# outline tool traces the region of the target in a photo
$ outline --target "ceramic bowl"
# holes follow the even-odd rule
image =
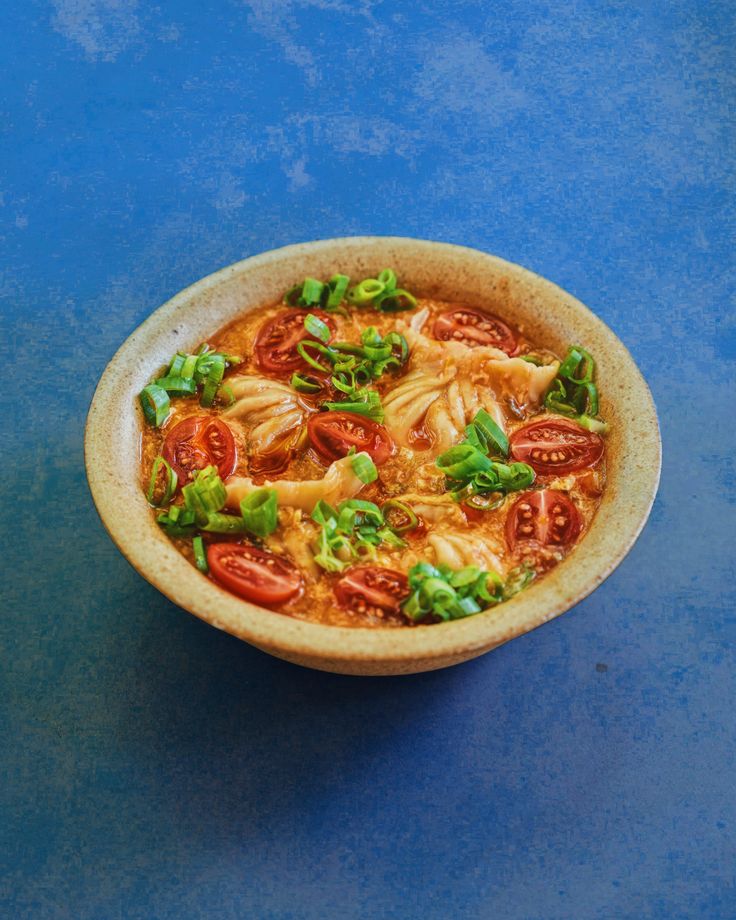
[[[660,470],[660,443],[656,412],[648,387],[627,350],[609,328],[579,301],[552,283],[512,263],[470,248],[405,238],[355,237],[293,245],[241,261],[192,284],[155,311],[124,343],[105,370],[94,395],[87,422],[85,445],[87,475],[96,507],[112,539],[134,568],[172,601],[207,622],[279,658],[317,669],[360,675],[403,674],[446,667],[473,658],[535,628],[562,613],[593,591],[620,563],[643,528],[655,496]],[[607,440],[607,487],[589,532],[573,553],[544,578],[501,606],[460,621],[415,628],[381,630],[327,626],[297,620],[236,598],[202,575],[176,550],[157,526],[139,485],[140,416],[136,394],[177,349],[190,351],[239,314],[279,299],[284,291],[305,276],[327,277],[339,270],[355,277],[371,276],[387,265],[394,267],[403,284],[417,294],[486,307],[531,331],[533,338],[562,354],[570,342],[583,344],[597,357],[602,416],[611,424]]]

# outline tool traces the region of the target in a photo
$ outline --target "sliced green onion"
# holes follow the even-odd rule
[[[233,392],[230,386],[225,384],[221,386],[218,391],[218,400],[227,407],[232,406],[236,400]]]
[[[351,464],[354,473],[365,485],[373,482],[378,478],[378,474],[375,464],[370,456],[365,453],[361,453],[353,457]]]
[[[384,292],[385,286],[382,282],[376,279],[369,278],[362,281],[348,292],[348,301],[359,306],[363,306],[371,302],[377,297]]]
[[[492,468],[492,461],[471,444],[462,443],[451,448],[436,459],[436,465],[444,473],[448,479],[457,480],[463,480],[475,474]]]
[[[315,378],[303,373],[293,373],[290,383],[293,388],[299,392],[308,393],[316,393],[322,390],[322,383]]]
[[[575,419],[584,428],[598,434],[604,434],[609,430],[609,425],[605,422],[601,420],[592,418],[584,413]]]
[[[560,366],[558,372],[558,376],[568,379],[577,383],[588,383],[592,381],[595,369],[595,362],[591,354],[586,350],[580,346],[571,346],[565,359]]]
[[[301,298],[301,303],[306,306],[315,305],[320,303],[324,286],[324,284],[316,279],[310,277],[305,279],[302,287]]]
[[[180,376],[185,379],[191,379],[195,377],[195,372],[198,366],[200,359],[197,355],[190,355],[186,356],[181,369]]]
[[[383,284],[386,291],[391,291],[395,290],[398,282],[396,273],[391,268],[385,268],[378,274],[378,278],[377,280]]]
[[[362,415],[380,423],[384,421],[384,411],[378,392],[371,390],[365,390],[361,395],[365,397],[356,400],[340,402],[332,401],[323,404],[329,411],[342,411]]]
[[[407,542],[397,533],[389,527],[385,526],[377,531],[377,535],[379,542],[385,543],[389,546],[397,548],[401,548],[406,546]]]
[[[313,510],[311,516],[315,522],[323,526],[327,525],[331,521],[336,521],[338,516],[338,512],[324,500],[320,499]]]
[[[298,306],[301,297],[303,285],[299,284],[293,286],[285,293],[284,298],[285,303],[290,306]]]
[[[374,306],[380,311],[386,313],[394,313],[414,309],[417,305],[417,300],[412,294],[403,289],[396,289],[379,296],[376,300]]]
[[[331,337],[331,333],[329,327],[321,320],[313,314],[309,313],[304,317],[304,326],[307,332],[324,343],[327,343]]]
[[[139,396],[140,403],[147,423],[155,427],[159,427],[165,422],[168,417],[170,409],[170,399],[168,393],[162,388],[153,383],[143,388]]]
[[[402,364],[406,362],[409,354],[409,349],[407,341],[405,337],[399,333],[392,331],[385,336],[384,341],[392,346],[392,352],[399,348],[399,355],[397,356]]]
[[[608,426],[604,422],[595,419],[599,411],[599,396],[597,387],[593,381],[595,370],[595,362],[591,354],[580,346],[571,346],[564,360],[560,365],[557,375],[547,391],[544,402],[545,407],[550,411],[573,419],[585,427],[598,432],[605,432]]]
[[[404,533],[415,529],[418,525],[418,517],[409,505],[396,499],[390,499],[382,505],[381,510],[385,520],[389,527],[396,533]]]
[[[210,466],[197,472],[192,482],[182,488],[182,492],[187,509],[194,513],[199,524],[206,525],[211,514],[220,511],[225,505],[227,498],[227,493],[216,467]]]
[[[251,493],[240,502],[240,510],[247,529],[256,536],[265,537],[274,532],[278,524],[278,502],[276,490],[269,488],[261,488]]]
[[[213,403],[225,371],[225,358],[219,354],[212,357],[208,374],[204,384],[204,388],[200,400],[200,405],[204,407],[211,407]]]
[[[402,606],[404,614],[413,621],[419,621],[430,614],[438,619],[446,621],[474,615],[501,602],[523,587],[529,580],[516,584],[513,580],[505,584],[496,572],[482,570],[476,566],[468,566],[457,571],[443,565],[436,567],[428,563],[418,563],[409,571],[408,580],[411,593]]]
[[[203,541],[203,539],[199,534],[193,538],[192,544],[193,542],[194,561],[197,568],[206,575],[209,571],[209,568]]]
[[[235,515],[216,512],[210,512],[207,516],[206,522],[201,527],[201,529],[208,532],[228,534],[231,533],[243,533],[248,531],[243,518]]]
[[[360,517],[361,523],[374,527],[381,527],[384,523],[384,518],[382,513],[378,506],[373,502],[357,499],[350,499],[342,502],[338,508],[338,528],[340,528],[340,517],[346,512],[351,512]]]
[[[346,294],[349,284],[349,276],[339,273],[332,276],[329,280],[327,284],[329,291],[325,307],[329,311],[334,311],[339,307]]]
[[[172,377],[159,377],[154,384],[174,396],[187,396],[196,393],[197,386],[194,378]]]
[[[499,453],[504,457],[508,456],[509,446],[509,441],[507,436],[486,410],[481,408],[479,409],[474,418],[472,424],[480,436],[484,444],[485,451],[490,454]]]
[[[161,507],[169,503],[175,492],[177,487],[178,478],[176,473],[165,459],[161,456],[157,456],[153,463],[151,476],[149,486],[147,493],[147,500],[152,507]],[[166,473],[166,483],[161,497],[157,500],[155,494],[160,472],[163,469]]]
[[[177,352],[172,359],[167,372],[165,376],[170,377],[177,377],[184,376],[181,372],[183,370],[187,355]]]
[[[180,506],[174,505],[169,508],[168,512],[157,516],[157,523],[164,528],[170,537],[191,536],[195,529],[196,522],[194,513]]]
[[[308,364],[318,370],[329,373],[332,368],[323,365],[316,359],[309,354],[309,350],[311,349],[323,355],[327,355],[331,361],[331,353],[327,347],[317,342],[307,340],[303,340],[297,344],[297,351]]]

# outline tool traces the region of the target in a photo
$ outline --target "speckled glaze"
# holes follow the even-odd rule
[[[359,675],[382,675],[410,673],[450,666],[477,656],[556,617],[594,590],[619,564],[635,541],[649,514],[659,480],[661,450],[656,412],[648,387],[622,342],[584,305],[552,283],[516,265],[478,251],[453,245],[402,238],[356,237],[293,245],[241,261],[197,282],[160,307],[127,339],[105,370],[92,401],[85,436],[86,472],[97,509],[112,539],[137,571],[171,600],[202,619],[278,657],[312,668]],[[499,607],[461,621],[403,630],[348,629],[299,621],[240,600],[198,573],[159,530],[138,484],[139,415],[137,393],[176,350],[191,350],[223,325],[245,311],[278,299],[286,288],[307,275],[325,277],[339,270],[354,276],[372,275],[387,265],[395,268],[404,285],[417,294],[492,308],[506,318],[533,331],[534,337],[562,354],[570,342],[583,343],[597,357],[602,416],[612,424],[607,440],[607,487],[591,529],[574,552],[541,581]]]

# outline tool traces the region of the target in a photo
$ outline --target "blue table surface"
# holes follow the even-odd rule
[[[1,215],[4,389],[2,686],[0,915],[9,917],[112,918],[735,918],[734,385],[735,17],[731,3],[527,2],[316,0],[188,0],[158,5],[129,0],[10,0],[0,12],[3,54]],[[633,551],[607,583],[567,615],[481,659],[450,670],[405,678],[365,680],[311,672],[275,660],[185,614],[137,576],[108,539],[91,504],[83,469],[82,430],[96,380],[120,343],[158,304],[195,279],[240,258],[295,241],[361,233],[408,235],[468,244],[518,262],[554,280],[589,304],[627,344],[652,387],[663,427],[664,476],[650,522]]]

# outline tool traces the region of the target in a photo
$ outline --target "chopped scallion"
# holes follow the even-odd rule
[[[165,459],[161,456],[157,456],[154,461],[152,467],[152,471],[147,496],[147,500],[152,507],[161,507],[169,503],[175,492],[177,487],[178,478],[176,473]],[[165,472],[165,481],[162,493],[158,499],[156,496],[156,492],[159,481],[161,470]]]
[[[151,384],[143,388],[139,396],[140,403],[147,423],[155,427],[159,427],[165,422],[168,417],[170,409],[170,398],[167,392],[161,387],[155,384]]]
[[[313,314],[309,313],[304,319],[304,327],[308,333],[326,344],[331,339],[331,334],[329,326]]]
[[[205,574],[209,573],[209,568],[206,553],[204,547],[203,539],[199,534],[193,538],[193,549],[195,565],[199,570]]]
[[[278,503],[276,490],[268,488],[261,488],[251,493],[240,502],[240,510],[247,529],[255,535],[263,538],[274,532],[278,523]]]
[[[375,464],[369,455],[365,453],[360,453],[353,457],[351,463],[353,471],[357,477],[365,484],[371,483],[378,478],[378,474]]]

